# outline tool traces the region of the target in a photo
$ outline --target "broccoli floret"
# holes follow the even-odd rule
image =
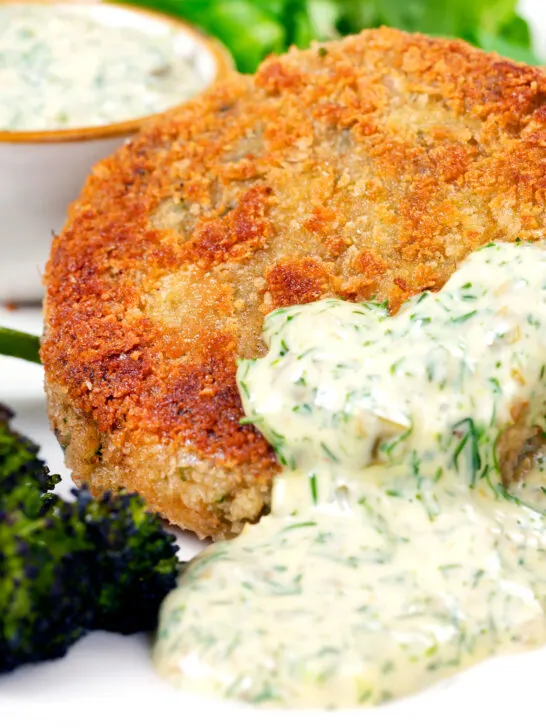
[[[7,408],[0,404],[0,508],[10,511],[16,508],[21,508],[30,516],[35,516],[46,508],[50,499],[49,495],[44,499],[42,495],[53,489],[60,480],[60,476],[51,474],[43,461],[37,457],[39,449],[37,445],[11,428],[9,423],[14,414]]]
[[[88,570],[95,580],[95,607],[92,628],[128,634],[156,628],[159,607],[166,594],[175,587],[180,564],[176,555],[178,548],[174,543],[175,537],[165,531],[158,516],[147,511],[145,501],[135,493],[120,492],[114,495],[107,493],[100,499],[93,499],[87,490],[74,491],[76,508],[79,521],[85,523],[87,538],[93,549],[90,553]]]
[[[85,633],[92,618],[90,603],[91,585],[80,567],[81,557],[89,549],[84,524],[74,521],[71,506],[60,501],[54,509],[50,504],[47,514],[37,517],[29,517],[21,510],[0,511],[0,672],[6,672],[22,664],[60,657]]]
[[[147,511],[145,503],[138,495],[121,492],[115,495],[107,494],[95,501],[85,488],[73,492],[75,499],[68,503],[50,491],[61,478],[51,475],[37,455],[39,447],[10,428],[11,411],[0,405],[0,673],[12,670],[19,665],[62,656],[73,643],[90,630],[103,629],[127,634],[155,628],[160,602],[175,585],[179,569],[174,538],[163,529],[160,519]]]

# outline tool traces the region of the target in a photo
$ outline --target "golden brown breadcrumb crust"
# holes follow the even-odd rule
[[[329,297],[388,299],[392,311],[415,292],[441,286],[468,252],[491,239],[537,239],[546,235],[546,76],[542,71],[488,55],[465,44],[381,29],[266,61],[254,77],[237,76],[144,129],[136,138],[94,169],[61,234],[55,240],[47,269],[46,331],[42,348],[51,418],[78,481],[89,483],[95,492],[120,486],[139,489],[166,518],[203,536],[219,537],[239,531],[245,520],[255,520],[268,504],[270,483],[277,464],[269,447],[251,425],[239,425],[242,412],[235,382],[236,359],[261,353],[259,334],[264,315],[274,308]]]

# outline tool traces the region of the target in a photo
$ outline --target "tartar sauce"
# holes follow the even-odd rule
[[[92,6],[80,6],[37,4],[0,4],[0,129],[10,131],[48,130],[95,126],[146,116],[183,102],[200,91],[205,84],[191,58],[184,57],[177,49],[177,33],[167,25],[161,34],[153,35],[132,27],[101,22],[91,14]]]
[[[534,472],[525,505],[520,498],[527,494],[520,470],[511,491],[502,476],[524,454],[542,471],[544,454],[528,446],[545,425],[546,248],[539,245],[494,243],[470,255],[439,294],[425,293],[412,299],[392,318],[381,304],[325,300],[272,312],[265,321],[264,336],[270,352],[262,359],[239,362],[238,381],[246,416],[274,446],[284,471],[274,480],[272,512],[232,541],[211,545],[185,567],[178,587],[163,604],[154,658],[158,671],[180,688],[269,706],[334,708],[377,704],[417,690],[492,655],[522,651],[546,643],[546,497]],[[519,443],[514,453],[498,444],[502,438]]]

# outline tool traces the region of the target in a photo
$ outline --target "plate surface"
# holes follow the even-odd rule
[[[217,721],[236,722],[238,726],[265,726],[282,724],[288,728],[305,725],[345,728],[364,725],[368,728],[455,726],[464,721],[469,728],[481,725],[509,726],[513,724],[539,726],[544,724],[544,676],[546,672],[546,648],[514,657],[493,659],[414,697],[379,708],[329,713],[310,711],[269,711],[196,698],[176,691],[156,677],[150,661],[150,637],[146,635],[126,637],[98,632],[86,637],[71,649],[67,657],[54,662],[22,668],[7,676],[0,676],[0,724],[7,728],[31,725],[65,727],[96,725],[100,720],[104,728],[147,725],[188,726],[194,723],[207,727]],[[63,463],[62,452],[49,428],[46,414],[42,372],[39,366],[0,356],[0,400],[16,412],[15,426],[42,446],[41,454],[53,471],[63,475],[62,493],[67,494],[71,486],[70,476]],[[38,308],[9,312],[0,308],[0,325],[11,326],[38,334],[41,330],[41,316]],[[546,52],[546,8],[542,0],[524,0],[520,5],[531,22],[537,45]],[[189,534],[178,534],[182,558],[191,557],[203,546]]]

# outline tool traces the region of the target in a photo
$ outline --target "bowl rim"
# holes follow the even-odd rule
[[[10,131],[0,129],[0,143],[17,144],[39,144],[101,140],[117,137],[130,136],[137,132],[141,126],[170,110],[178,106],[174,105],[153,114],[108,124],[65,129]],[[70,6],[76,5],[93,7],[100,6],[107,6],[142,15],[184,31],[209,51],[215,62],[216,74],[211,83],[204,87],[203,91],[207,90],[235,70],[235,65],[232,57],[226,47],[217,39],[206,34],[198,28],[177,17],[161,12],[142,7],[129,2],[92,1],[72,2],[65,0],[46,2],[42,0],[43,4]],[[26,0],[0,0],[0,5],[12,5],[23,4]],[[33,4],[38,0],[27,0]]]

